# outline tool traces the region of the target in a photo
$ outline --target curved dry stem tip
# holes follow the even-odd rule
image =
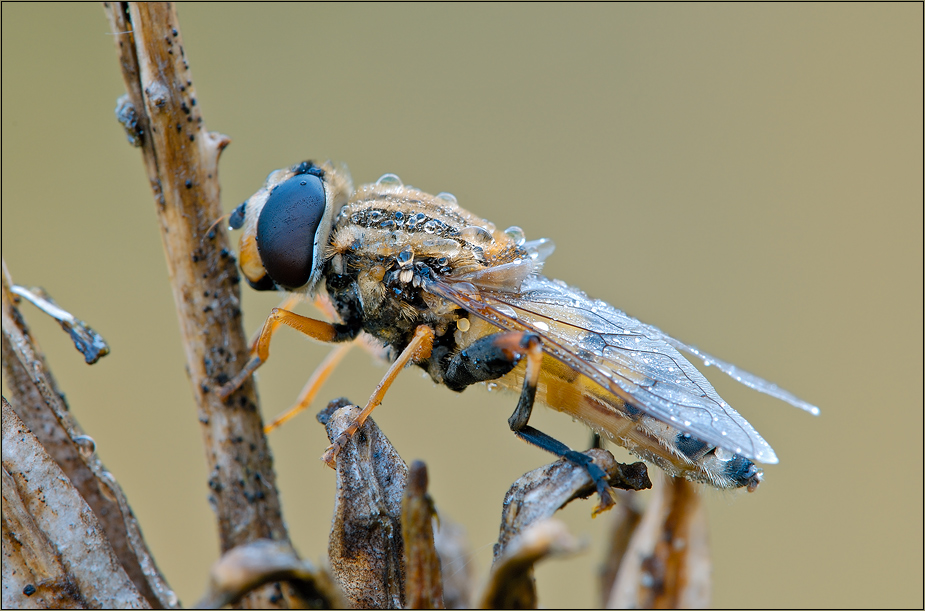
[[[514,609],[537,608],[537,597],[533,569],[536,563],[548,557],[572,554],[580,550],[582,546],[568,531],[564,523],[556,519],[544,519],[532,524],[512,540],[504,554],[495,561],[485,590],[481,598],[480,608],[493,609]]]
[[[444,609],[443,579],[441,572],[441,564],[436,547],[433,526],[436,511],[432,499],[427,492],[428,478],[426,465],[421,461],[414,461],[408,471],[408,479],[403,498],[401,520],[404,549],[404,558],[406,582],[405,586],[406,608],[417,609]]]
[[[43,312],[55,319],[70,336],[78,351],[82,353],[87,364],[93,365],[101,358],[109,354],[110,348],[101,335],[92,329],[88,325],[57,305],[53,299],[42,289],[36,286],[30,289],[17,285],[10,286],[10,292],[29,301]]]
[[[294,588],[304,608],[340,608],[346,604],[340,592],[327,576],[313,567],[308,561],[301,561],[289,543],[264,539],[260,539],[236,547],[225,553],[212,567],[207,592],[195,607],[214,609],[237,603],[249,592],[265,584],[286,580]]]

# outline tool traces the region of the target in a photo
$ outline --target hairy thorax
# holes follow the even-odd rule
[[[421,289],[428,279],[459,278],[527,256],[513,239],[488,222],[459,207],[454,197],[448,194],[430,195],[412,187],[380,180],[377,184],[362,186],[341,210],[336,220],[325,258],[326,290],[344,322],[360,320],[364,330],[395,350],[401,350],[406,346],[418,325],[427,324],[435,330],[436,339],[435,354],[441,357],[465,346],[457,345],[458,329],[469,329],[468,313],[457,306]],[[478,339],[467,334],[465,343]]]

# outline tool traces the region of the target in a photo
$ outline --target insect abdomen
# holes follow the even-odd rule
[[[593,429],[645,460],[653,463],[673,476],[710,484],[719,488],[733,488],[748,487],[750,491],[756,488],[761,479],[761,471],[747,458],[704,442],[652,417],[550,357],[545,356],[536,396],[537,401],[581,420]],[[524,368],[521,364],[508,375],[510,380],[504,380],[504,385],[517,389],[523,384]]]

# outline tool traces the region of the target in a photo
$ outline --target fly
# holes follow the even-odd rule
[[[231,214],[230,226],[243,231],[240,241],[240,267],[248,283],[257,290],[280,290],[323,299],[337,321],[328,323],[274,308],[263,327],[248,364],[218,392],[225,399],[268,358],[270,335],[282,323],[325,343],[342,343],[362,336],[390,349],[395,361],[352,427],[326,450],[322,460],[333,466],[337,453],[379,403],[398,372],[411,361],[426,371],[434,381],[458,392],[478,382],[489,382],[521,393],[508,425],[517,437],[585,468],[599,489],[603,509],[612,502],[604,472],[586,457],[528,424],[536,401],[582,420],[595,431],[675,476],[724,488],[756,489],[763,477],[755,463],[778,463],[777,455],[752,426],[724,401],[682,352],[718,368],[741,383],[817,415],[820,410],[771,383],[702,352],[558,280],[550,280],[539,273],[555,246],[547,239],[528,241],[517,226],[504,230],[460,207],[451,194],[430,195],[403,183],[392,173],[355,190],[346,169],[307,161],[270,174],[264,186]]]

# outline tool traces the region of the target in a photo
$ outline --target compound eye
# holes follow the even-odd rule
[[[309,281],[314,267],[313,255],[316,235],[324,215],[326,200],[322,179],[310,174],[295,175],[278,185],[272,190],[260,212],[257,223],[256,242],[261,261],[269,276],[280,286],[291,289],[301,287]]]

